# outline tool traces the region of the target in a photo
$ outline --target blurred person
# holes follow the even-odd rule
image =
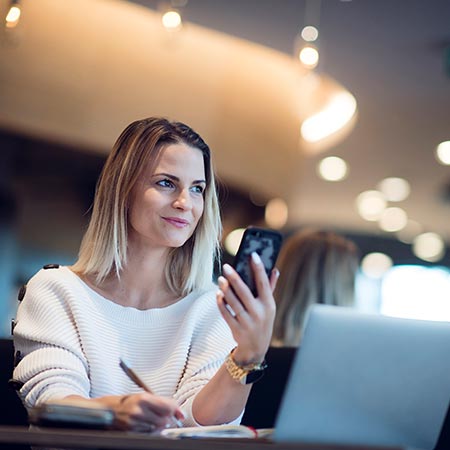
[[[354,293],[355,279],[359,264],[358,250],[353,242],[333,232],[310,229],[305,229],[297,232],[289,237],[283,245],[278,261],[280,276],[274,295],[276,299],[277,309],[272,340],[272,346],[299,346],[303,331],[306,311],[313,304],[317,303],[341,306],[352,306],[354,302]]]
[[[18,309],[14,338],[17,361],[13,376],[20,388],[19,394],[26,408],[59,399],[85,402],[114,410],[116,429],[147,431],[173,426],[174,418],[187,426],[239,423],[251,386],[241,382],[247,373],[263,370],[263,361],[270,342],[275,312],[273,292],[279,272],[273,270],[269,280],[257,254],[252,254],[251,263],[258,286],[258,296],[254,296],[231,266],[224,264],[218,288],[212,283],[214,262],[218,255],[221,224],[210,149],[201,137],[187,125],[160,118],[148,118],[131,123],[119,136],[104,166],[97,185],[90,223],[82,241],[78,259],[73,266],[47,265],[29,281]],[[129,362],[153,392],[143,391],[129,379],[119,366],[120,358]]]

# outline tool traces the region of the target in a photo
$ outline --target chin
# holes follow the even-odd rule
[[[186,240],[182,241],[175,242],[173,240],[168,246],[171,248],[181,248],[186,242]]]
[[[187,236],[181,237],[176,237],[170,238],[168,239],[168,243],[169,247],[174,248],[179,248],[185,245],[186,242],[190,239],[191,235]]]

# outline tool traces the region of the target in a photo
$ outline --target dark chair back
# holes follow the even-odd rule
[[[277,415],[288,378],[296,348],[290,347],[270,347],[266,356],[268,367],[263,377],[253,385],[241,423],[256,428],[270,428],[274,427]]]
[[[435,450],[449,450],[450,448],[450,405],[449,405],[441,430],[439,438],[437,443],[435,447]]]
[[[26,425],[28,424],[26,411],[13,387],[7,382],[12,378],[14,355],[14,350],[13,341],[10,339],[0,339],[0,396],[3,405],[0,409],[0,425]]]

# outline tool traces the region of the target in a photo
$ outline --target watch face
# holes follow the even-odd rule
[[[245,376],[242,384],[251,384],[261,379],[264,374],[264,370],[255,370],[250,372]]]

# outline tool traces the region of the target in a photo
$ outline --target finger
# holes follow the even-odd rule
[[[143,403],[142,408],[151,412],[160,417],[169,417],[175,414],[176,411],[180,409],[176,402],[172,399],[159,396],[148,393],[143,393],[142,396]]]
[[[216,298],[217,300],[217,304],[222,316],[232,331],[236,330],[239,325],[238,318],[237,320],[236,316],[234,312],[234,316],[230,311],[229,307],[225,301],[223,293],[220,290],[217,294]]]
[[[115,422],[114,427],[118,429],[124,430],[147,431],[155,431],[158,427],[163,426],[158,416],[151,412],[142,410],[136,403],[134,406],[124,411],[117,411],[115,415]]]
[[[129,429],[145,431],[151,431],[165,427],[166,425],[170,426],[174,413],[182,414],[176,402],[172,399],[161,397],[145,392],[138,394],[132,394],[124,396],[120,403],[120,408],[116,414],[118,428],[123,429]]]
[[[261,259],[258,253],[252,251],[251,258],[251,265],[253,270],[256,288],[257,288],[258,296],[260,299],[267,302],[271,297],[272,292],[268,277]]]
[[[157,429],[162,429],[173,425],[173,420],[174,414],[167,414],[161,415],[152,410],[145,410],[139,417],[135,417],[136,423],[141,423],[143,427],[150,425],[150,428]]]
[[[228,308],[226,303],[224,299],[224,295],[222,291],[219,290],[216,295],[216,299],[217,305],[222,316],[227,323],[230,328],[234,329],[235,325],[236,327],[235,312],[231,313],[230,309]]]
[[[241,316],[246,312],[244,307],[240,300],[236,296],[233,290],[230,286],[226,278],[220,276],[218,279],[220,289],[224,295],[225,306],[233,318],[238,318],[236,317]]]
[[[233,289],[228,289],[224,291],[225,297],[227,302],[231,302],[238,301],[242,306],[245,310],[251,314],[253,310],[253,305],[254,297],[250,289],[247,285],[241,278],[237,272],[228,264],[223,264],[223,272],[229,285]],[[233,304],[230,305],[233,307]]]
[[[280,274],[279,270],[276,268],[274,268],[271,273],[270,280],[269,280],[272,292],[273,293],[276,287]]]
[[[152,432],[165,427],[166,425],[156,419],[152,419],[147,417],[143,417],[141,418],[134,418],[130,420],[130,424],[129,429],[134,431],[145,432]]]
[[[185,415],[181,409],[182,408],[178,407],[174,414],[175,418],[179,420],[185,420]]]
[[[168,398],[158,396],[148,393],[141,393],[143,394],[138,394],[135,405],[130,411],[130,417],[137,422],[141,422],[147,424],[153,424],[155,429],[161,429],[169,426],[173,426],[175,415],[184,419],[184,415],[175,400]]]

